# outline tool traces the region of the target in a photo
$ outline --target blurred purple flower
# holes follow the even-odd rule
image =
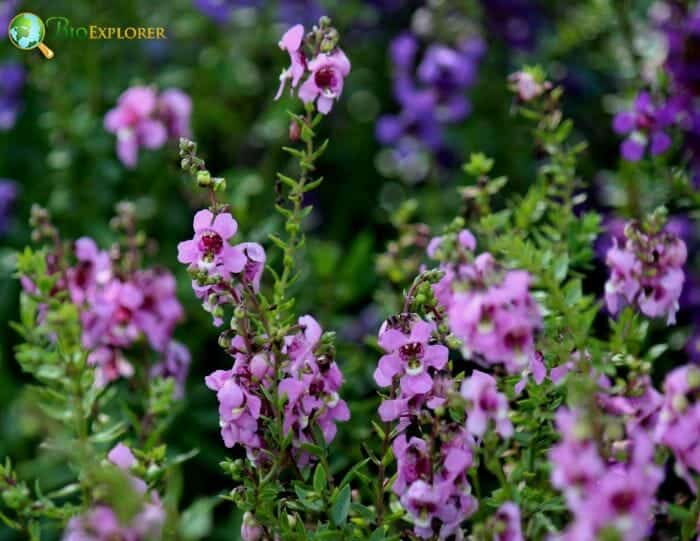
[[[323,13],[320,6],[316,0],[280,0],[276,5],[276,19],[280,22],[287,24],[301,23],[310,25],[317,21]],[[230,21],[236,9],[245,8],[263,8],[266,4],[258,0],[193,0],[194,7],[203,14],[219,24],[224,24]]]
[[[11,215],[10,214],[11,209],[17,197],[17,186],[15,182],[7,179],[0,179],[0,235],[4,235],[7,231]]]
[[[4,33],[8,27],[11,20],[17,12],[17,8],[19,5],[19,0],[0,0],[0,27]]]
[[[25,71],[21,65],[13,62],[8,62],[0,65],[0,131],[5,131],[11,129],[14,125],[21,106],[20,96],[25,80]]]
[[[531,50],[536,46],[537,34],[542,22],[542,13],[536,0],[482,0],[486,24],[491,32],[503,39],[512,49]]]
[[[642,159],[647,148],[652,156],[656,156],[665,152],[670,148],[672,141],[667,131],[675,122],[680,112],[678,104],[672,100],[661,104],[654,103],[650,94],[644,90],[637,95],[632,110],[618,113],[613,119],[613,128],[616,133],[628,136],[621,145],[620,150],[623,158],[629,161],[638,161]]]
[[[384,115],[378,119],[375,129],[375,135],[381,144],[391,147],[394,166],[406,179],[416,176],[411,169],[419,166],[418,162],[408,156],[428,152],[435,159],[447,154],[443,134],[445,125],[463,120],[471,111],[471,105],[465,93],[475,84],[479,61],[485,50],[484,42],[479,38],[463,40],[457,47],[450,47],[443,44],[429,44],[419,59],[420,46],[417,38],[408,32],[395,37],[390,46],[391,61],[394,68],[393,85],[394,96],[401,108],[397,114]]]

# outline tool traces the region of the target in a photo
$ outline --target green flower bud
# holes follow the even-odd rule
[[[209,171],[205,170],[197,172],[197,185],[203,188],[209,187],[212,183],[212,179]]]

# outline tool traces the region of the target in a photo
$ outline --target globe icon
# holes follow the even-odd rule
[[[38,47],[42,54],[48,59],[52,58],[54,55],[53,51],[43,44],[45,33],[45,25],[41,18],[34,14],[26,11],[15,16],[10,22],[8,29],[9,40],[18,48],[24,50],[30,50]]]
[[[45,27],[43,21],[37,16],[31,13],[20,13],[11,20],[8,30],[11,42],[17,47],[23,50],[29,50],[35,48],[43,41],[45,34]]]

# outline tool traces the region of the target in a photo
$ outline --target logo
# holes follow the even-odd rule
[[[167,39],[164,27],[155,27],[133,26],[122,27],[112,26],[104,26],[96,24],[90,24],[86,26],[73,26],[68,18],[63,16],[53,16],[46,19],[46,24],[51,32],[52,37],[59,39],[100,40],[154,40]]]
[[[8,29],[8,35],[11,42],[14,46],[22,50],[30,50],[38,48],[45,58],[50,59],[54,57],[54,52],[47,46],[43,42],[46,32],[45,24],[41,18],[34,14],[29,12],[24,12],[15,16],[10,22]]]

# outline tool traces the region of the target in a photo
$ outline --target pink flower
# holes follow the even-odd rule
[[[108,454],[108,460],[123,470],[129,470],[136,464],[136,460],[129,447],[119,442]]]
[[[461,394],[469,403],[467,410],[467,428],[472,435],[479,437],[483,436],[488,426],[488,422],[492,420],[495,424],[496,431],[504,438],[510,437],[513,432],[513,427],[508,417],[508,402],[505,396],[497,391],[497,384],[494,378],[483,372],[474,370],[471,376],[462,383]]]
[[[98,288],[104,286],[112,277],[112,267],[108,252],[99,250],[94,240],[88,237],[82,237],[75,242],[75,254],[78,261],[75,266],[67,269],[66,273],[68,290],[73,303],[80,305],[89,299],[93,298]]]
[[[260,289],[260,284],[266,261],[266,254],[264,249],[259,243],[246,242],[238,245],[237,248],[243,253],[246,258],[246,262],[242,274],[242,279],[251,285],[256,294]]]
[[[173,139],[177,139],[190,136],[190,118],[192,107],[192,103],[190,97],[179,89],[172,88],[164,90],[160,95],[158,99],[158,113],[161,120],[166,126],[168,138]]]
[[[278,393],[282,396],[286,396],[283,424],[284,433],[294,433],[293,445],[299,449],[303,443],[313,441],[311,430],[314,422],[318,424],[326,443],[330,443],[336,436],[336,423],[349,420],[350,412],[345,401],[341,399],[338,392],[343,382],[342,372],[329,354],[315,352],[316,348],[322,335],[322,329],[313,317],[307,315],[299,318],[300,332],[286,337],[284,351],[291,360],[284,370],[287,377],[279,383]],[[307,453],[300,450],[297,454],[297,462],[301,465],[307,464],[310,459]]]
[[[520,511],[518,505],[512,502],[506,502],[500,506],[496,513],[496,519],[500,524],[500,528],[494,536],[493,541],[524,541],[522,533]]]
[[[398,476],[393,485],[393,491],[400,496],[404,493],[409,486],[415,481],[419,479],[429,481],[432,474],[432,465],[427,443],[423,439],[416,437],[407,438],[404,434],[400,434],[393,442],[392,447],[397,463]]]
[[[410,514],[415,527],[415,531],[418,536],[424,539],[429,539],[434,535],[431,526],[432,519],[437,514],[440,504],[441,499],[438,490],[423,480],[416,480],[403,495],[400,500],[402,505]]]
[[[291,88],[296,88],[306,69],[306,58],[302,49],[302,43],[305,31],[303,25],[299,24],[290,28],[283,36],[279,43],[280,49],[285,50],[289,53],[291,64],[287,69],[283,70],[280,76],[280,85],[274,100],[276,100],[280,98],[284,90],[287,80],[291,80]]]
[[[218,370],[206,377],[205,382],[208,388],[217,392],[217,398],[219,402],[219,409],[221,432],[226,447],[230,448],[237,444],[244,446],[247,450],[250,458],[254,450],[262,447],[262,441],[258,433],[258,420],[261,414],[262,403],[260,398],[254,394],[253,390],[246,387],[235,375],[232,370],[226,371]]]
[[[263,534],[264,532],[262,526],[257,521],[252,513],[248,511],[246,511],[243,516],[241,527],[241,537],[242,541],[259,541],[263,539]]]
[[[614,314],[626,303],[637,305],[641,312],[650,317],[666,316],[667,324],[675,324],[675,315],[679,308],[679,300],[685,279],[684,271],[682,267],[687,258],[687,249],[683,240],[667,230],[652,235],[640,230],[636,224],[630,222],[625,229],[626,242],[623,248],[618,247],[617,239],[613,241],[613,245],[607,252],[606,263],[610,270],[610,276],[605,285],[605,299],[609,311]]]
[[[88,364],[95,367],[95,386],[99,388],[105,387],[109,383],[122,377],[129,378],[133,375],[134,371],[133,367],[128,361],[121,350],[117,348],[102,346],[90,352],[87,359]]]
[[[394,377],[399,376],[402,391],[408,394],[423,394],[429,392],[433,386],[433,380],[430,374],[430,369],[440,370],[446,365],[448,358],[448,349],[443,345],[430,343],[432,334],[434,330],[434,324],[420,320],[416,314],[403,314],[404,321],[398,323],[386,322],[380,331],[379,338],[379,344],[388,353],[379,360],[379,364],[374,374],[375,382],[381,387],[390,386]]]
[[[230,213],[221,213],[215,216],[207,209],[198,211],[195,215],[193,224],[195,234],[192,240],[180,242],[178,246],[178,261],[189,265],[190,269],[206,272],[210,276],[217,276],[228,278],[230,274],[240,272],[245,268],[246,259],[241,250],[230,245],[229,240],[235,235],[238,225]]]
[[[700,432],[700,403],[696,402],[696,398],[700,385],[700,369],[693,365],[685,365],[675,369],[667,375],[664,384],[664,401],[654,435],[656,441],[668,447],[674,454],[676,462],[675,469],[687,482],[693,492],[698,491],[691,471],[700,472],[700,441],[697,436]]]
[[[307,80],[303,83],[299,90],[299,96],[304,103],[316,102],[316,107],[320,113],[327,114],[331,109],[335,100],[342,94],[344,78],[349,75],[351,67],[350,62],[342,50],[338,49],[332,54],[321,53],[308,63],[308,67],[311,73]]]
[[[157,98],[156,91],[149,87],[136,86],[127,90],[121,95],[115,108],[109,111],[105,117],[105,129],[109,132],[117,135],[117,153],[120,160],[129,168],[133,168],[137,163],[139,145],[151,149],[158,148],[164,144],[168,136],[166,128],[162,121],[152,117],[156,110],[157,104]]]

